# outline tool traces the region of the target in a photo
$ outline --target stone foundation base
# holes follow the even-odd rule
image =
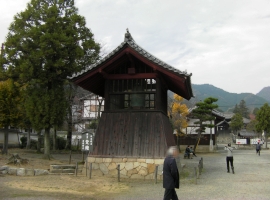
[[[154,179],[155,177],[155,172],[156,166],[158,166],[157,179],[160,180],[162,179],[162,175],[163,165],[164,159],[153,159],[131,158],[104,158],[92,157],[88,157],[87,160],[88,165],[87,167],[89,170],[89,163],[92,163],[92,175],[102,176],[103,175],[107,176],[116,177],[118,176],[118,173],[117,166],[120,165],[120,178],[143,179]]]

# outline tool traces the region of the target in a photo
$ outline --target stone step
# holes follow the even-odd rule
[[[60,165],[52,164],[54,165],[50,165],[50,174],[74,174],[75,172],[76,165]],[[76,173],[82,173],[83,167],[83,165],[78,165],[78,172]]]

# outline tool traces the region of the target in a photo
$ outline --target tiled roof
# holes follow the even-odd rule
[[[106,56],[100,60],[96,63],[90,66],[78,73],[72,75],[71,79],[79,76],[93,69],[99,65],[106,61],[115,55],[123,46],[127,44],[128,45],[137,52],[144,57],[153,62],[166,69],[176,73],[180,75],[189,76],[193,75],[191,74],[189,74],[185,71],[181,71],[171,66],[157,58],[145,50],[137,44],[136,43],[127,29],[127,33],[126,31],[124,42],[122,42],[119,46]]]

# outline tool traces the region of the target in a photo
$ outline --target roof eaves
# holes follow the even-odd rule
[[[112,57],[114,55],[126,44],[127,44],[137,52],[144,57],[153,62],[159,65],[164,68],[180,75],[183,75],[189,77],[193,74],[191,73],[189,74],[185,71],[181,71],[169,65],[163,61],[154,56],[145,50],[136,43],[128,31],[127,29],[127,32],[125,36],[124,42],[123,42],[115,49],[113,51],[97,62],[91,65],[85,69],[80,72],[74,74],[70,77],[68,78],[72,79],[77,77],[95,68],[99,65],[101,64]],[[127,38],[127,34],[128,32],[128,36]]]

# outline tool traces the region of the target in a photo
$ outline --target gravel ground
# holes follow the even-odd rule
[[[193,179],[189,179],[181,180],[180,188],[177,192],[179,199],[216,199],[241,199],[248,200],[259,199],[261,200],[270,199],[270,175],[269,171],[270,163],[270,150],[262,150],[261,156],[256,155],[255,150],[234,150],[234,160],[235,174],[227,173],[226,164],[226,152],[221,150],[217,153],[201,154],[198,157],[191,160],[182,159],[182,163],[185,163],[187,168],[194,168],[198,163],[201,157],[203,157],[204,167],[202,174],[197,181],[197,186]],[[162,182],[155,184],[148,182],[140,185],[134,184],[135,185],[129,184],[133,189],[129,193],[123,194],[114,199],[134,199],[147,200],[162,199],[164,191],[162,187]]]
[[[181,164],[185,164],[183,171],[185,177],[180,180],[180,187],[177,191],[179,199],[203,199],[213,199],[217,200],[221,199],[248,200],[259,199],[261,200],[270,199],[270,175],[269,171],[270,163],[270,150],[262,150],[261,156],[256,155],[255,149],[249,150],[234,150],[234,157],[235,174],[227,173],[226,164],[226,152],[222,150],[216,153],[200,154],[193,159],[181,159]],[[8,176],[4,177],[0,177],[0,199],[25,200],[42,199],[40,200],[65,199],[88,199],[137,200],[154,200],[163,199],[164,190],[162,186],[162,180],[155,184],[153,180],[148,181],[121,179],[120,184],[116,180],[102,179],[98,178],[92,179],[88,179],[84,177],[78,177],[70,176],[66,177],[64,176],[53,176],[34,178]],[[196,184],[194,180],[194,167],[197,166],[202,156],[204,163],[204,169]],[[24,179],[35,181],[36,186],[25,186]],[[46,185],[46,180],[48,184],[51,179],[50,185]],[[5,193],[5,198],[1,194],[3,192]],[[27,187],[29,187],[29,193],[27,193]],[[34,190],[40,188],[44,190]],[[63,184],[71,186],[66,187]],[[71,187],[73,191],[69,191]],[[60,189],[63,190],[61,194]],[[60,187],[55,189],[56,186]]]

